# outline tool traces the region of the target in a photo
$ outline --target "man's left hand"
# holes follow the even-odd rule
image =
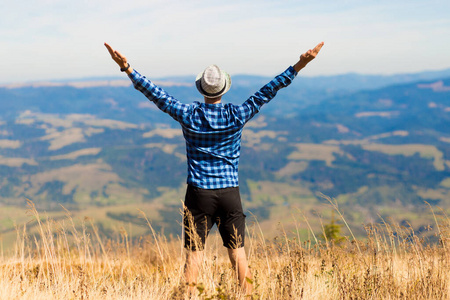
[[[301,55],[299,60],[294,66],[295,71],[298,72],[303,68],[317,56],[321,49],[324,44],[324,42],[320,42],[314,49],[310,49]]]

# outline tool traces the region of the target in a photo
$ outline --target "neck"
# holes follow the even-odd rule
[[[204,99],[205,103],[210,104],[217,104],[221,103],[221,97],[211,98],[204,97]]]

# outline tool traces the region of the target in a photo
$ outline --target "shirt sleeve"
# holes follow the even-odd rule
[[[141,92],[151,101],[162,111],[168,114],[177,121],[182,120],[182,115],[189,109],[189,105],[181,103],[173,97],[166,93],[163,89],[156,85],[144,76],[135,70],[128,75],[132,82],[134,86],[134,88]]]
[[[271,81],[250,97],[241,105],[237,107],[240,115],[244,123],[248,122],[256,113],[258,113],[263,105],[270,102],[276,95],[279,90],[291,84],[295,77],[296,77],[297,73],[292,66],[291,66],[284,71],[284,72],[277,76]]]

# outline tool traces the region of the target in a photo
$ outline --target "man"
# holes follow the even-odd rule
[[[302,54],[298,62],[279,75],[240,105],[226,104],[221,103],[222,96],[230,89],[231,83],[230,76],[216,65],[211,65],[196,77],[196,87],[204,99],[204,103],[183,104],[168,94],[132,68],[125,57],[106,43],[104,43],[114,61],[119,65],[122,72],[126,72],[137,90],[141,92],[160,109],[180,123],[186,143],[188,172],[184,222],[185,232],[185,246],[187,250],[185,270],[185,280],[191,286],[195,285],[199,269],[203,256],[203,249],[207,235],[214,224],[217,224],[224,245],[228,250],[230,261],[237,271],[240,284],[246,293],[250,294],[252,287],[247,278],[251,278],[244,248],[245,226],[245,217],[242,208],[238,184],[238,165],[240,154],[241,133],[244,126],[260,109],[262,105],[269,102],[276,94],[278,90],[289,85],[300,70],[316,57],[324,43],[322,43]]]

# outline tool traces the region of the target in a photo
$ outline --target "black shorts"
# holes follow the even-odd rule
[[[205,244],[206,238],[214,224],[217,224],[221,236],[225,247],[231,249],[236,249],[244,246],[245,230],[245,216],[243,212],[239,190],[239,187],[234,187],[219,189],[203,189],[188,185],[185,199],[184,222],[185,244],[185,248],[193,250],[203,250]]]

